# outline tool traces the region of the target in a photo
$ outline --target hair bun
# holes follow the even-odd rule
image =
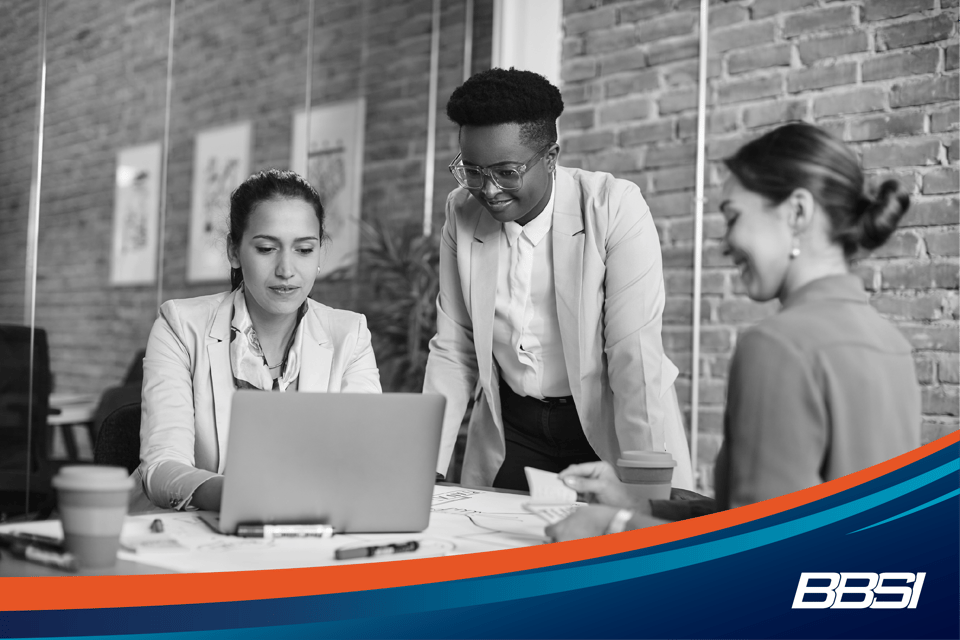
[[[871,250],[883,245],[895,230],[910,204],[910,197],[898,180],[890,179],[883,182],[878,188],[875,196],[863,195],[860,200],[859,233],[858,244],[865,249]]]

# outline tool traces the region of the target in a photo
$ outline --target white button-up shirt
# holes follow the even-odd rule
[[[537,398],[571,396],[562,347],[554,281],[552,228],[555,200],[555,185],[551,185],[551,196],[544,210],[534,219],[523,226],[513,222],[505,222],[502,229],[493,334],[493,354],[500,368],[502,378],[519,395]]]

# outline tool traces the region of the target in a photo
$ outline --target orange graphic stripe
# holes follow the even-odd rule
[[[838,479],[774,499],[707,516],[614,535],[540,546],[437,558],[420,559],[349,566],[217,573],[122,576],[9,577],[0,579],[4,596],[0,601],[0,610],[7,611],[104,608],[173,605],[273,599],[390,588],[502,574],[587,560],[673,542],[732,527],[805,505],[870,481],[960,442],[960,432],[954,432],[929,444],[890,460]]]

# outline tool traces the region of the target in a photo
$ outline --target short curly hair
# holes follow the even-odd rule
[[[447,104],[446,110],[448,118],[460,126],[483,126],[516,123],[521,126],[521,143],[537,149],[557,140],[556,121],[563,111],[564,106],[560,91],[543,76],[527,70],[493,68],[473,75],[453,92]]]

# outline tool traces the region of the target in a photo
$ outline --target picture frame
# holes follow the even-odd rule
[[[149,284],[156,282],[158,254],[160,177],[162,160],[162,143],[157,141],[142,145],[118,150],[116,166],[110,280],[110,284],[117,286]]]
[[[365,116],[366,105],[364,97],[312,107],[310,112],[309,145],[307,139],[306,116],[303,110],[294,113],[291,161],[291,168],[310,182],[319,192],[325,211],[325,233],[319,278],[341,275],[352,275],[356,267],[360,241],[360,224]]]
[[[194,160],[186,269],[186,280],[191,283],[229,281],[230,268],[226,253],[230,198],[231,192],[246,179],[250,172],[252,124],[249,120],[202,130],[196,134],[194,149]]]

